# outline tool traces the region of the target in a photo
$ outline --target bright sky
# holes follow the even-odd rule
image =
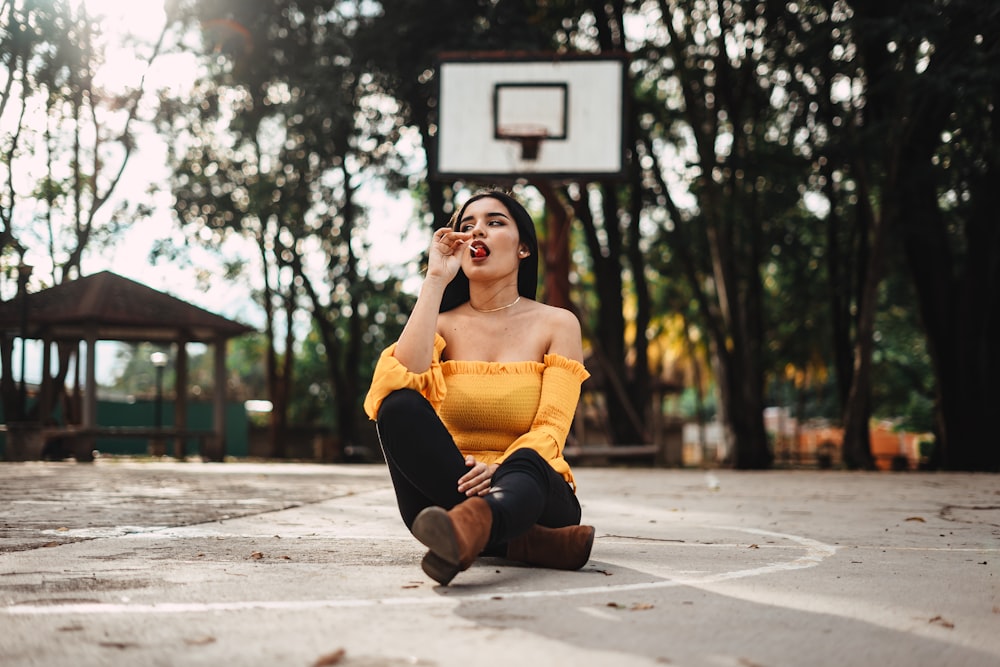
[[[162,54],[147,73],[144,61],[118,43],[124,35],[133,34],[149,42],[156,40],[165,20],[162,0],[76,0],[86,6],[92,15],[104,17],[102,23],[107,40],[106,64],[97,75],[101,84],[118,89],[137,85],[145,73],[147,91],[167,87],[181,93],[194,80],[197,64],[193,54],[175,53]],[[88,257],[83,267],[86,273],[107,269],[185,298],[191,297],[197,304],[228,316],[239,317],[241,310],[236,305],[245,289],[241,286],[214,285],[207,295],[195,284],[193,279],[170,265],[151,267],[146,260],[155,240],[178,235],[171,209],[170,193],[161,193],[154,201],[156,212],[150,219],[137,222],[109,254]],[[426,242],[422,233],[407,233],[412,213],[410,200],[391,197],[376,189],[368,188],[361,193],[361,201],[371,207],[370,262],[375,267],[392,267],[412,259],[424,249]],[[151,184],[166,182],[169,173],[163,139],[146,129],[115,193],[117,201],[143,196]],[[214,263],[215,259],[206,252],[195,256],[197,263]],[[114,201],[104,208],[105,216],[113,209]],[[36,257],[40,267],[47,263],[47,258]],[[255,261],[255,251],[250,250],[247,261]],[[231,252],[244,253],[239,247],[232,247]]]
[[[87,256],[82,263],[85,275],[107,269],[225,316],[258,327],[263,322],[260,310],[250,299],[250,287],[241,282],[214,281],[207,291],[197,283],[191,271],[164,263],[152,267],[147,259],[156,240],[180,236],[172,214],[170,193],[161,193],[154,201],[155,212],[150,218],[135,222],[110,251]],[[91,15],[104,17],[102,24],[106,38],[106,64],[98,74],[99,83],[112,89],[136,86],[145,72],[147,91],[167,87],[181,93],[194,80],[197,64],[192,54],[174,53],[161,56],[147,73],[144,61],[119,43],[125,35],[133,34],[151,43],[157,38],[165,20],[162,0],[76,0],[86,6]],[[411,229],[412,205],[410,200],[390,197],[369,187],[358,194],[360,201],[371,208],[371,227],[368,232],[369,264],[374,269],[395,267],[412,260],[424,249],[429,238],[428,234]],[[101,211],[107,217],[118,202],[139,197],[146,199],[149,185],[167,182],[169,172],[163,140],[150,130],[144,128],[138,151],[133,154],[111,201]],[[35,278],[52,275],[47,254],[40,252],[26,260],[37,267]],[[251,266],[258,263],[257,252],[233,242],[226,250],[227,254],[244,257]],[[192,249],[192,259],[197,266],[204,268],[218,265],[218,258],[204,250]],[[34,352],[30,343],[28,347],[27,377],[29,382],[38,381],[31,371],[41,365],[33,360]],[[249,271],[251,277],[260,273]]]

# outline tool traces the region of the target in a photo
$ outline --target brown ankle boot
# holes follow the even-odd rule
[[[448,511],[440,507],[429,507],[420,512],[415,519],[411,530],[414,536],[430,549],[422,562],[422,567],[426,574],[443,585],[447,585],[458,572],[468,569],[485,547],[488,541],[492,524],[492,509],[482,497],[471,497]]]
[[[526,533],[508,542],[507,558],[532,565],[554,569],[577,570],[583,567],[589,560],[596,530],[591,526],[571,526],[559,528],[548,528],[536,524]]]

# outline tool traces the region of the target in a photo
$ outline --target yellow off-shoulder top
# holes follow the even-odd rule
[[[384,349],[378,361],[364,407],[369,419],[376,420],[382,400],[393,391],[406,388],[417,390],[429,401],[454,439],[460,452],[486,464],[501,463],[515,451],[522,448],[534,449],[575,488],[575,482],[569,465],[563,457],[563,450],[579,400],[581,385],[590,375],[580,362],[555,354],[546,354],[543,361],[497,362],[440,360],[446,343],[443,337],[436,335],[431,367],[423,373],[412,373],[394,357],[395,343]]]

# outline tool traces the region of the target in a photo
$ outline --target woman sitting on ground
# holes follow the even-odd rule
[[[581,384],[589,375],[582,363],[581,327],[572,312],[536,302],[538,245],[531,216],[516,199],[497,190],[471,196],[453,217],[450,226],[435,231],[429,252],[427,272],[414,308],[398,341],[382,352],[364,406],[369,417],[375,421],[403,521],[417,539],[429,548],[421,564],[427,575],[445,586],[480,555],[495,555],[537,566],[579,570],[589,560],[595,528],[580,525],[581,511],[571,470],[562,453],[577,405]]]

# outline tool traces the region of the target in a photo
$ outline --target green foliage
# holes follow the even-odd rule
[[[598,346],[611,351],[626,386],[641,388],[648,344],[650,373],[670,365],[689,385],[676,407],[692,415],[702,401],[738,423],[740,438],[754,440],[758,408],[767,401],[804,406],[801,415],[836,419],[844,412],[865,338],[861,325],[866,281],[878,281],[870,384],[854,398],[873,414],[919,430],[971,422],[997,399],[997,256],[997,92],[1000,88],[1000,11],[988,0],[769,3],[758,1],[595,3],[574,0],[443,0],[432,8],[406,0],[360,3],[325,0],[178,0],[170,5],[198,38],[205,75],[187,99],[161,99],[159,128],[170,137],[175,207],[187,243],[219,248],[238,238],[245,254],[228,258],[228,280],[255,280],[267,333],[234,344],[230,364],[257,398],[287,382],[289,421],[342,428],[358,412],[377,353],[396,338],[414,300],[397,279],[371,276],[359,234],[370,222],[357,193],[371,183],[409,191],[420,204],[420,224],[437,224],[449,211],[448,197],[469,184],[427,182],[424,167],[436,133],[434,61],[444,51],[629,51],[630,153],[636,168],[627,184],[575,184],[559,192],[575,208],[573,293]],[[33,29],[0,33],[8,80],[46,94],[48,118],[63,123],[85,108],[85,78],[97,56],[67,3],[35,4]],[[83,169],[79,187],[53,172],[16,191],[46,212],[100,200],[101,179]],[[3,243],[8,250],[25,241],[12,233],[13,195],[2,191]],[[184,250],[164,242],[156,251],[163,261],[184,262]],[[884,264],[870,262],[879,230],[887,231]],[[119,230],[110,222],[87,239],[113,241]],[[12,159],[28,148],[5,137],[1,146]],[[694,369],[711,365],[714,381],[695,380]],[[110,221],[148,212],[134,208],[115,212]],[[65,139],[51,139],[52,150],[68,156]],[[72,246],[72,237],[56,231],[51,238]],[[6,3],[9,18],[27,5]]]
[[[336,386],[331,379],[338,369],[350,367],[363,381],[371,378],[378,357],[382,350],[398,338],[416,298],[403,292],[398,282],[373,283],[363,280],[352,287],[354,302],[359,304],[358,315],[362,322],[358,355],[352,358],[345,358],[343,347],[328,348],[316,323],[295,356],[295,370],[296,386],[305,389],[296,393],[289,407],[290,422],[298,424],[322,425],[338,429],[342,417],[335,408]],[[352,335],[349,319],[335,316],[331,317],[335,339],[345,341]],[[361,384],[352,404],[354,410],[359,413],[368,385]]]
[[[210,0],[178,3],[178,15],[200,33],[207,74],[187,100],[163,100],[160,127],[173,135],[175,209],[190,241],[221,248],[227,239],[240,238],[256,251],[259,263],[228,262],[234,276],[262,284],[256,294],[266,318],[264,340],[256,358],[266,395],[273,400],[278,424],[308,424],[337,428],[343,441],[350,441],[375,356],[401,328],[399,311],[408,301],[395,280],[377,282],[368,277],[363,247],[357,233],[369,225],[358,192],[377,182],[391,189],[405,185],[408,172],[403,108],[383,91],[383,79],[362,64],[358,55],[370,46],[361,36],[373,18],[353,3],[306,0],[297,2]],[[178,256],[176,249],[163,246],[163,256]]]
[[[135,148],[144,86],[99,80],[98,72],[105,63],[108,38],[103,34],[101,17],[89,13],[87,3],[55,0],[48,2],[5,2],[0,5],[0,116],[4,130],[0,136],[0,255],[12,248],[40,268],[44,267],[56,283],[79,274],[84,254],[113,244],[127,225],[150,214],[148,207],[121,200],[113,210],[109,205]],[[148,44],[131,35],[123,37],[134,48],[136,59],[149,65],[158,57],[163,37],[156,44]]]
[[[932,432],[934,428],[934,397],[935,381],[930,357],[927,351],[927,342],[918,317],[919,308],[912,284],[904,279],[905,271],[891,271],[882,286],[873,357],[873,417],[896,421],[901,429],[917,432]]]

